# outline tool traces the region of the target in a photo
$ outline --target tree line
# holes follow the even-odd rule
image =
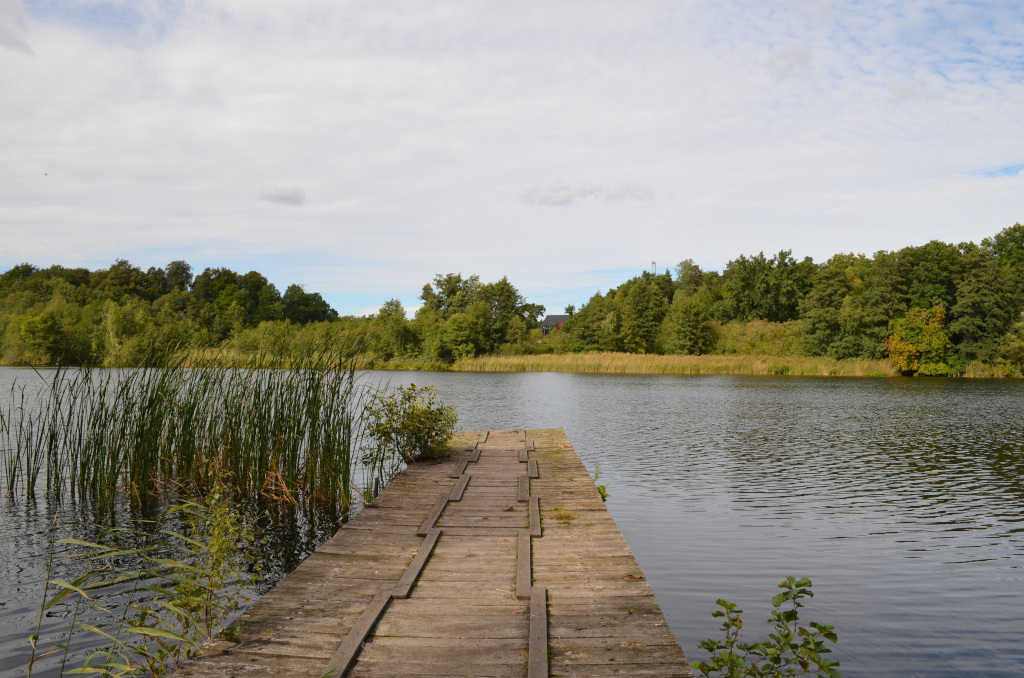
[[[152,354],[184,347],[289,355],[317,345],[347,345],[377,363],[438,365],[480,355],[602,351],[696,355],[705,353],[827,356],[835,358],[889,358],[903,374],[960,375],[972,364],[994,366],[999,374],[1022,374],[1024,364],[1024,226],[1016,224],[977,244],[937,242],[873,254],[836,254],[823,263],[794,258],[791,250],[735,258],[721,271],[704,271],[689,258],[663,274],[646,272],[588,300],[578,309],[567,306],[568,321],[544,335],[539,326],[545,307],[529,302],[507,278],[485,284],[477,275],[439,274],[421,289],[421,306],[410,319],[398,299],[388,300],[370,317],[341,316],[318,294],[290,284],[283,294],[260,273],[207,268],[196,276],[184,260],[144,271],[123,259],[102,270],[17,265],[0,276],[0,360],[6,364],[144,364]]]
[[[1019,373],[1024,362],[1024,227],[1016,223],[978,245],[970,242],[954,245],[938,241],[872,255],[836,254],[820,265],[808,258],[797,261],[787,249],[767,258],[764,253],[736,258],[722,272],[704,271],[689,258],[664,275],[645,273],[591,299],[577,311],[569,307],[570,318],[551,340],[558,351],[612,351],[691,354],[743,352],[743,335],[757,331],[775,353],[843,358],[888,358],[905,374],[958,375],[972,362],[1004,366]]]
[[[208,268],[196,276],[186,261],[173,261],[164,268],[151,267],[146,271],[121,258],[107,269],[93,270],[57,266],[41,269],[26,263],[14,267],[0,275],[0,361],[6,364],[103,364],[132,365],[145,364],[148,355],[180,347],[208,347],[222,345],[245,330],[266,322],[302,325],[335,321],[339,314],[317,293],[306,292],[300,285],[290,285],[283,294],[259,272],[240,274],[227,268]]]

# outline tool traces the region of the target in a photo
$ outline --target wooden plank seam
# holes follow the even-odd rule
[[[531,550],[531,537],[529,531],[525,529],[520,529],[518,536],[517,563],[516,590],[516,597],[519,599],[525,599],[531,597],[532,579]]]
[[[390,600],[395,586],[393,582],[384,585],[371,601],[340,645],[334,656],[328,664],[323,675],[338,678],[344,675],[362,648],[368,636],[383,614]]]
[[[393,590],[392,597],[398,599],[406,599],[415,585],[436,545],[442,533],[441,528],[433,528],[428,531],[426,538],[400,580]]]
[[[468,465],[470,459],[466,458],[459,461],[455,469],[451,473],[450,477],[454,478],[458,478],[462,476]]]
[[[432,529],[446,506],[449,500],[448,496],[445,496],[437,503],[416,534],[421,537],[426,537],[430,529]]]
[[[548,678],[548,641],[546,591],[545,587],[533,587],[530,602],[528,678]]]
[[[472,476],[469,474],[463,474],[459,479],[452,491],[449,497],[449,501],[457,502],[461,500],[469,481]]]
[[[540,517],[539,498],[531,495],[529,505],[529,516],[530,534],[534,537],[542,537],[542,529]]]

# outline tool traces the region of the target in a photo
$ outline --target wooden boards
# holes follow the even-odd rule
[[[625,675],[692,676],[691,672],[639,568],[562,429],[520,431],[477,431],[460,433],[452,443],[453,456],[447,460],[412,464],[355,518],[239,618],[241,642],[214,641],[178,674],[201,678],[231,675],[274,678],[317,677],[334,668],[334,678],[455,675],[524,677]]]

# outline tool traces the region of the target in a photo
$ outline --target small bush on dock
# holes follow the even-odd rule
[[[437,400],[433,387],[417,387],[414,383],[406,387],[399,386],[393,393],[379,391],[373,394],[366,408],[367,432],[374,441],[373,455],[379,458],[393,458],[397,456],[409,462],[419,459],[433,459],[447,457],[450,453],[449,446],[457,419],[454,407],[445,405]]]

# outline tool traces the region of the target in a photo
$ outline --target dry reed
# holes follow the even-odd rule
[[[568,353],[559,355],[489,356],[459,360],[450,368],[455,371],[476,372],[559,372],[625,374],[726,375],[855,376],[895,376],[896,372],[887,360],[853,359],[840,360],[824,357],[717,355],[688,356],[680,355],[648,355],[621,353]]]

